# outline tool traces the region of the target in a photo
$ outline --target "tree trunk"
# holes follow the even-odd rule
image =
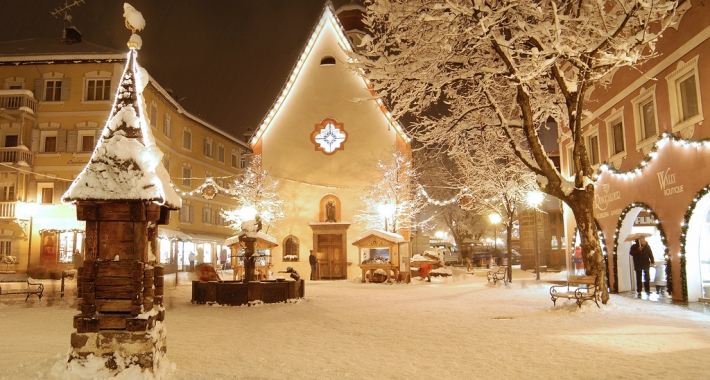
[[[507,278],[507,282],[512,283],[512,232],[513,226],[511,221],[510,223],[506,223],[506,227],[507,235],[506,239],[507,253],[507,257],[508,263],[506,276]]]
[[[566,200],[566,204],[570,207],[574,215],[580,235],[583,260],[586,274],[592,276],[597,276],[597,284],[600,288],[602,293],[602,301],[605,305],[609,298],[605,275],[606,271],[603,251],[600,244],[596,222],[594,216],[594,186],[589,184],[585,190],[574,190]]]

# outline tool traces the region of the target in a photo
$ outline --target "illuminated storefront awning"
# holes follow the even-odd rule
[[[34,224],[33,230],[36,231],[66,232],[75,231],[85,231],[85,222],[76,220],[76,218],[53,218],[35,217],[33,222]]]
[[[216,243],[224,246],[226,239],[230,236],[218,234],[211,234],[202,232],[183,230],[180,232],[187,236],[192,242],[199,243]]]
[[[190,241],[191,239],[189,236],[180,231],[159,227],[158,232],[158,239],[170,240],[185,241]]]

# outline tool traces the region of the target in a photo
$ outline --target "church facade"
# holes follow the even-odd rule
[[[292,267],[304,274],[310,271],[308,258],[311,249],[318,260],[317,279],[350,279],[358,275],[360,259],[358,248],[351,245],[367,227],[353,223],[358,212],[367,206],[361,199],[368,186],[378,180],[380,175],[375,166],[378,160],[393,160],[394,151],[410,152],[409,138],[369,90],[367,80],[347,67],[348,57],[346,51],[351,49],[361,32],[356,29],[347,36],[342,25],[352,26],[352,14],[360,10],[343,7],[336,12],[329,3],[325,8],[311,36],[282,91],[249,142],[255,155],[261,155],[262,166],[280,185],[280,197],[284,200],[283,211],[285,217],[268,227],[268,234],[275,237],[280,246],[271,251],[274,271]]]

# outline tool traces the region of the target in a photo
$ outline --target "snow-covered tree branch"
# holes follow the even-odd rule
[[[427,205],[426,200],[418,190],[416,186],[417,172],[413,169],[411,158],[397,150],[392,156],[377,161],[375,170],[380,173],[380,180],[370,185],[365,195],[360,198],[366,204],[365,208],[358,211],[355,217],[355,221],[369,229],[379,229],[391,232],[396,232],[400,230],[414,228],[418,224],[425,224],[428,220],[416,222],[415,218]]]
[[[279,198],[278,182],[271,177],[266,170],[262,168],[260,155],[254,155],[251,160],[243,176],[239,178],[231,185],[229,190],[230,196],[238,202],[238,206],[234,209],[224,211],[223,215],[229,223],[229,227],[237,231],[241,231],[241,223],[253,219],[255,214],[260,216],[263,221],[272,224],[283,218],[282,206],[283,200]]]
[[[537,182],[545,193],[558,197],[571,208],[581,232],[585,266],[590,274],[599,276],[599,286],[605,291],[603,257],[596,233],[593,213],[594,173],[582,135],[585,111],[585,94],[593,86],[602,86],[605,79],[621,67],[638,65],[655,55],[654,42],[672,21],[677,2],[665,0],[561,0],[539,1],[517,0],[367,0],[367,25],[371,34],[362,41],[363,52],[354,55],[354,67],[370,79],[374,90],[387,104],[395,117],[415,116],[409,130],[418,141],[429,146],[443,146],[455,151],[470,144],[469,137],[472,132],[495,128],[503,133],[516,156],[537,176]],[[569,132],[574,139],[573,152],[574,169],[571,182],[562,176],[548,156],[538,136],[538,129],[550,119],[557,121],[563,133]],[[517,131],[521,131],[524,139],[518,140]]]

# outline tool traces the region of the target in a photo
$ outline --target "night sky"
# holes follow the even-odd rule
[[[187,111],[240,138],[248,126],[255,129],[279,93],[308,38],[327,0],[130,0],[129,3],[142,13],[146,21],[146,28],[139,33],[144,43],[139,53],[139,62],[164,88],[173,90],[182,105]],[[37,38],[56,38],[61,41],[63,25],[62,17],[53,17],[50,12],[64,5],[65,0],[0,0],[0,42]],[[122,51],[127,51],[126,43],[131,33],[124,27],[123,10],[124,0],[87,0],[69,10],[73,24],[83,35],[83,40]],[[332,0],[336,9],[351,0]],[[70,5],[75,0],[66,0]]]

